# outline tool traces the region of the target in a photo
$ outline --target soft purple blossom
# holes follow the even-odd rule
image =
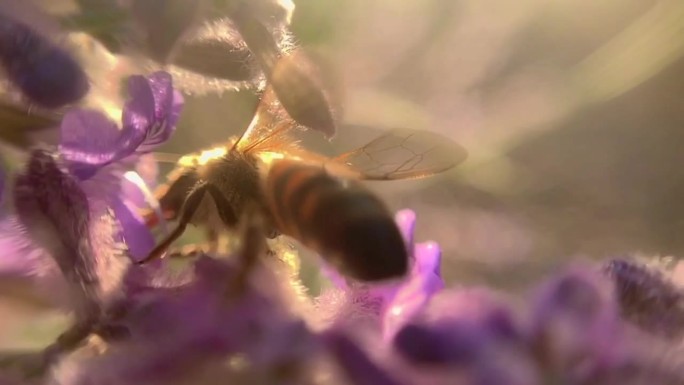
[[[275,278],[267,271],[261,271],[267,276],[253,275],[244,292],[234,295],[230,290],[240,268],[240,264],[228,263],[204,255],[195,263],[192,277],[175,285],[139,291],[128,298],[122,316],[114,321],[129,331],[130,338],[111,344],[111,352],[79,363],[79,368],[63,367],[67,371],[75,370],[79,373],[68,372],[72,384],[106,383],[166,383],[191,378],[209,364],[219,362],[234,354],[244,355],[250,364],[261,371],[271,371],[269,375],[275,378],[289,375],[281,371],[290,366],[296,371],[302,357],[312,357],[311,349],[316,349],[316,343],[303,322],[292,316],[278,299],[278,293],[268,289]]]
[[[531,345],[544,366],[549,370],[567,381],[577,381],[599,375],[616,367],[624,358],[624,350],[622,345],[623,329],[612,287],[597,271],[584,267],[574,267],[546,281],[537,291],[533,304],[528,337]]]
[[[18,221],[17,236],[25,236],[33,242],[34,247],[43,250],[56,264],[69,286],[69,298],[78,318],[85,319],[98,316],[102,309],[103,304],[110,302],[115,295],[127,261],[112,217],[107,208],[89,200],[75,178],[59,167],[57,160],[50,152],[43,150],[34,150],[31,154],[25,170],[16,176],[14,188],[14,200]],[[40,261],[45,264],[50,261]]]
[[[83,180],[89,179],[100,169],[115,162],[123,160],[131,156],[147,153],[167,140],[174,132],[183,104],[183,97],[173,89],[171,76],[165,72],[157,72],[147,77],[137,75],[129,78],[128,83],[129,98],[123,107],[121,129],[100,111],[81,109],[73,110],[66,114],[61,125],[61,141],[59,152],[68,164],[73,174]]]
[[[175,128],[183,98],[172,88],[170,75],[159,72],[148,77],[134,76],[129,81],[130,98],[124,108],[122,130],[98,111],[78,109],[69,111],[62,123],[62,142],[58,151],[44,149],[31,152],[26,168],[17,175],[14,187],[16,206],[14,215],[9,214],[0,220],[0,242],[5,252],[1,264],[2,274],[27,278],[46,288],[50,298],[62,304],[69,303],[70,308],[78,307],[81,313],[92,313],[92,308],[104,292],[115,293],[126,263],[119,256],[141,258],[154,246],[154,239],[139,216],[134,196],[129,198],[124,187],[126,168],[135,166],[139,158],[169,138]],[[60,288],[70,287],[77,292],[69,294]],[[92,286],[100,291],[97,295],[92,292]],[[83,305],[91,310],[82,310]]]
[[[622,315],[643,329],[651,333],[668,337],[684,336],[684,291],[662,273],[636,262],[625,259],[612,259],[604,265],[604,271],[615,283],[616,294]]]
[[[183,98],[173,87],[171,76],[164,72],[156,72],[149,76],[132,76],[128,82],[129,99],[124,106],[122,114],[122,127],[111,121],[101,112],[93,110],[74,110],[66,114],[61,125],[61,141],[59,152],[72,174],[79,178],[87,188],[89,194],[98,195],[111,206],[122,225],[123,236],[130,249],[132,257],[137,260],[144,257],[154,245],[154,239],[146,229],[137,209],[141,207],[140,190],[132,195],[126,194],[132,190],[132,181],[124,177],[127,168],[140,167],[139,161],[149,163],[148,153],[169,139],[175,130],[183,104]],[[148,181],[153,178],[154,170],[144,170]]]
[[[358,385],[401,385],[406,383],[401,381],[394,375],[384,369],[374,362],[359,344],[347,334],[336,331],[329,331],[322,334],[323,340],[327,348],[331,353],[347,379],[351,382]]]
[[[31,102],[45,108],[58,108],[68,104],[74,103],[83,98],[88,92],[90,88],[88,77],[79,64],[69,53],[58,46],[37,31],[20,21],[14,19],[8,15],[0,14],[0,63],[3,67],[9,81]]]
[[[511,308],[502,297],[487,289],[479,288],[467,289],[448,289],[435,294],[422,312],[416,314],[412,322],[404,324],[393,339],[393,344],[401,354],[415,362],[457,364],[476,360],[485,350],[494,345],[513,344],[519,342],[521,337],[520,322]]]
[[[370,284],[348,281],[330,268],[324,269],[324,273],[332,280],[336,287],[327,290],[317,299],[318,309],[322,314],[324,324],[340,325],[360,322],[379,330],[387,341],[407,322],[425,307],[433,295],[445,286],[440,274],[441,250],[435,242],[414,243],[415,213],[410,210],[402,210],[397,213],[395,218],[398,226],[410,251],[410,274],[402,280],[377,284]]]

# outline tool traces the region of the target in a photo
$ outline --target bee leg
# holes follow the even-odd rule
[[[211,195],[217,209],[220,219],[223,221],[225,225],[231,228],[235,226],[238,222],[238,218],[234,211],[231,203],[227,199],[220,189],[213,185],[209,184],[207,187],[207,190]],[[217,241],[218,240],[218,236],[216,236]]]
[[[214,229],[207,229],[206,233],[207,237],[207,251],[210,253],[217,253],[219,250],[219,232]]]
[[[182,212],[176,228],[164,238],[165,239],[155,247],[146,258],[137,263],[141,265],[151,261],[162,257],[162,256],[170,246],[174,242],[183,234],[203,199],[208,188],[209,184],[204,182],[195,187],[185,200],[182,208]]]
[[[241,232],[241,246],[239,254],[241,265],[237,276],[231,287],[233,293],[240,292],[246,288],[249,275],[257,265],[259,258],[268,248],[266,240],[263,218],[258,210],[253,206],[249,206],[245,211],[240,222]]]

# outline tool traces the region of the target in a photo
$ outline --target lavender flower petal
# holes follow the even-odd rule
[[[16,216],[6,216],[0,220],[0,250],[4,251],[0,259],[0,278],[9,290],[7,294],[19,296],[23,300],[28,300],[43,306],[71,309],[71,299],[68,294],[68,285],[56,264],[47,251],[37,246],[27,233]]]
[[[0,63],[4,68],[10,81],[32,102],[46,108],[58,108],[82,99],[88,92],[90,88],[89,82],[86,74],[77,62],[71,57],[69,53],[59,48],[47,39],[28,26],[4,15],[0,15]]]
[[[32,152],[25,172],[17,176],[14,192],[17,212],[22,223],[34,240],[42,247],[48,250],[69,282],[73,285],[73,295],[76,301],[76,310],[80,317],[92,314],[96,306],[95,295],[92,284],[97,278],[88,261],[90,256],[86,254],[90,248],[89,240],[86,235],[88,230],[88,205],[86,197],[73,179],[61,171],[50,154],[39,149]]]
[[[61,124],[61,143],[59,149],[63,158],[69,162],[70,172],[84,180],[92,177],[99,168],[121,157],[122,151],[119,145],[121,135],[115,123],[100,112],[92,110],[76,109],[68,112],[64,117]]]
[[[358,385],[400,385],[402,383],[387,372],[369,358],[366,352],[362,350],[355,341],[345,334],[337,331],[329,331],[321,335],[324,341],[326,346],[351,383]]]
[[[122,275],[124,259],[120,258],[114,221],[101,206],[100,202],[89,200],[74,178],[60,169],[54,156],[44,150],[35,150],[31,153],[26,169],[16,177],[14,193],[17,213],[23,227],[36,244],[48,252],[57,264],[71,287],[70,293],[78,319],[85,319],[95,317],[104,303],[115,293]]]
[[[414,211],[408,209],[404,209],[397,212],[395,216],[395,220],[399,228],[410,251],[411,251],[414,244],[414,235],[415,229],[416,215]]]
[[[148,95],[147,88],[151,92],[153,99],[153,119],[147,129],[144,141],[139,146],[136,151],[140,153],[148,152],[168,140],[175,130],[184,102],[182,95],[173,88],[173,81],[171,75],[165,72],[160,71],[152,74],[146,78],[137,77],[145,82],[143,83],[133,78],[129,83],[129,91],[131,95],[131,104],[135,100],[143,101],[147,99]],[[127,126],[127,118],[124,114],[124,126]],[[140,105],[148,108],[147,103]]]
[[[107,205],[112,210],[123,240],[127,244],[129,256],[135,261],[146,256],[154,246],[155,242],[153,235],[138,212],[139,209],[148,207],[145,197],[140,189],[145,187],[129,181],[130,174],[139,176],[133,172],[124,172],[119,162],[102,168],[90,178],[80,182],[80,186],[90,200],[98,201]],[[153,195],[149,198],[154,200]]]
[[[439,246],[433,242],[427,242],[415,246],[414,253],[415,259],[409,279],[401,286],[387,306],[383,316],[383,335],[386,340],[391,339],[401,326],[405,324],[424,309],[434,294],[444,289],[444,283],[439,274],[441,254]]]
[[[452,289],[443,291],[435,295],[424,310],[411,322],[402,327],[391,342],[401,354],[415,362],[436,364],[438,363],[466,364],[476,362],[492,346],[499,348],[503,345],[516,344],[522,341],[522,333],[511,310],[502,299],[491,291],[484,289],[473,288],[460,290]]]
[[[550,370],[563,372],[573,376],[588,376],[615,366],[621,361],[621,326],[615,299],[609,285],[594,270],[577,267],[571,269],[548,281],[539,289],[533,309],[530,333],[530,340],[540,361]],[[585,362],[586,366],[581,368],[582,374],[576,371],[581,369],[574,366],[577,362]]]
[[[255,369],[269,373],[281,379],[305,361],[300,357],[310,357],[311,336],[301,322],[293,318],[280,303],[264,291],[272,281],[254,281],[240,297],[230,296],[228,290],[239,272],[232,264],[204,256],[195,263],[194,278],[174,287],[160,287],[150,290],[139,291],[128,298],[125,313],[117,322],[129,330],[131,336],[129,340],[113,344],[109,353],[83,364],[90,369],[82,373],[83,377],[70,382],[76,384],[109,381],[120,383],[163,383],[191,378],[209,364],[216,363],[231,354],[244,354]]]
[[[476,359],[482,348],[483,337],[480,331],[469,325],[442,325],[438,328],[415,324],[407,324],[398,332],[393,340],[393,345],[398,352],[413,363],[424,364],[466,364]]]
[[[149,198],[154,196],[151,191],[157,186],[158,166],[153,154],[145,154],[140,156],[135,164],[134,171],[123,175],[121,182],[121,194],[129,202],[139,209],[147,208],[154,205],[158,205],[157,201],[151,203]]]
[[[183,103],[182,97],[173,89],[170,75],[164,72],[156,72],[149,77],[133,76],[129,78],[128,87],[130,97],[124,106],[122,120],[123,126],[121,130],[100,112],[89,110],[74,110],[67,114],[61,125],[62,141],[60,147],[60,152],[65,160],[71,163],[70,168],[80,179],[89,179],[98,169],[134,154],[147,152],[167,140],[174,131]]]
[[[140,261],[146,257],[156,244],[156,240],[145,223],[143,218],[138,214],[135,206],[129,202],[117,198],[113,203],[112,208],[114,215],[120,224],[123,238],[128,248],[130,256],[133,261]]]
[[[3,251],[2,259],[0,257],[0,277],[32,277],[41,276],[50,271],[55,267],[53,262],[45,251],[35,246],[32,241],[27,235],[18,218],[14,216],[8,216],[0,220],[0,247]]]
[[[608,262],[604,267],[604,272],[614,280],[622,315],[639,326],[644,330],[656,334],[671,337],[684,336],[684,291],[677,287],[658,271],[652,270],[635,262],[622,259],[615,259]]]
[[[371,284],[347,282],[334,271],[329,268],[323,271],[332,277],[336,287],[326,290],[317,300],[318,308],[321,312],[322,323],[339,327],[364,324],[382,330],[383,337],[387,342],[405,324],[423,310],[432,296],[444,287],[440,274],[441,251],[438,245],[432,241],[414,245],[415,213],[410,210],[401,210],[394,216],[411,253],[411,272],[403,281]]]

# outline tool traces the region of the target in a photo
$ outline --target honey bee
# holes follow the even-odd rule
[[[245,132],[238,138],[232,138],[225,144],[180,158],[175,169],[168,176],[169,182],[156,191],[164,219],[179,222],[141,263],[162,257],[171,244],[182,235],[188,224],[205,226],[208,231],[210,242],[215,242],[221,231],[233,231],[247,208],[257,207],[263,220],[267,237],[271,239],[281,235],[289,236],[319,254],[343,274],[362,281],[375,281],[401,277],[407,272],[409,255],[405,243],[390,211],[383,201],[362,185],[362,181],[394,180],[425,177],[448,170],[465,160],[467,153],[461,146],[438,134],[413,129],[397,129],[389,131],[361,147],[334,157],[328,157],[308,150],[299,145],[293,134],[302,127],[288,115],[272,88],[266,87],[253,119]],[[146,214],[149,226],[154,226],[160,219],[151,211]]]

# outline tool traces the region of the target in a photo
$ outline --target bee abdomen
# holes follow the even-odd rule
[[[294,161],[281,161],[274,164],[268,176],[266,190],[268,205],[279,228],[282,233],[293,237],[322,255],[326,260],[348,276],[365,281],[383,280],[403,276],[408,270],[408,254],[401,234],[388,208],[374,195],[357,182],[339,179],[327,173],[321,168]]]

